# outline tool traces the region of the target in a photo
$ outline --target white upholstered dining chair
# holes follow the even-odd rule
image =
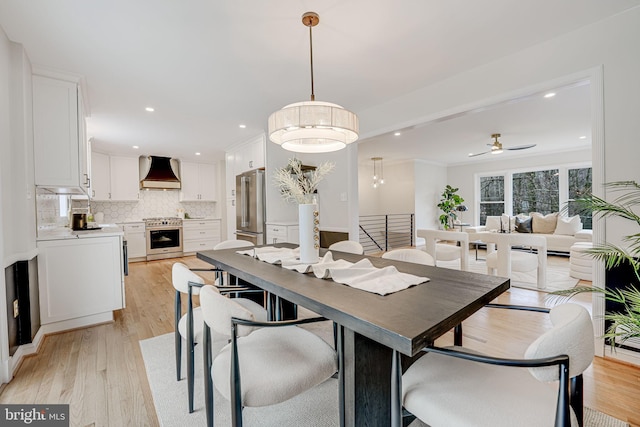
[[[401,378],[402,398],[403,406],[412,414],[431,427],[506,427],[517,426],[522,427],[555,426],[560,427],[581,426],[583,418],[583,385],[582,374],[592,363],[594,355],[594,332],[590,315],[584,307],[576,304],[564,304],[548,309],[490,304],[489,307],[548,312],[553,327],[529,345],[522,359],[509,359],[492,357],[460,347],[440,348],[428,347],[423,350],[427,353],[409,367]],[[559,381],[555,388],[545,383]],[[397,368],[394,375],[400,375]]]
[[[181,380],[182,341],[186,341],[188,399],[189,403],[189,412],[192,413],[194,409],[194,346],[202,341],[203,321],[201,307],[193,307],[192,296],[198,295],[205,282],[203,278],[188,268],[185,264],[177,262],[172,265],[172,283],[175,289],[175,318],[174,325],[176,368],[177,381]],[[235,298],[236,303],[246,307],[254,313],[259,319],[266,319],[267,314],[264,308],[250,300],[242,298]],[[248,292],[251,290],[234,287],[211,286],[217,292],[231,292],[238,293],[244,291]],[[182,294],[187,294],[187,313],[182,316],[182,303],[181,298]]]
[[[499,233],[483,232],[477,234],[487,245],[487,253],[486,258],[487,274],[511,278],[513,271],[522,272],[537,271],[537,289],[546,289],[547,263],[547,242],[545,237],[533,234],[523,233]],[[525,249],[535,249],[537,252],[530,252]],[[518,246],[521,250],[511,250]]]
[[[364,254],[364,249],[360,243],[355,241],[345,240],[346,241],[341,241],[331,244],[328,248],[329,251],[337,251],[355,254],[360,255]]]
[[[242,407],[268,406],[283,402],[325,381],[337,372],[337,354],[321,337],[294,325],[314,322],[327,319],[317,318],[275,322],[267,322],[258,318],[234,299],[225,298],[208,285],[201,289],[200,298],[204,321],[203,344],[205,371],[205,394],[207,425],[213,427],[213,386],[232,404],[232,426],[242,426]],[[231,341],[214,358],[211,348],[211,331],[231,337]]]
[[[417,229],[417,236],[425,239],[426,252],[434,258],[437,266],[437,261],[447,261],[460,260],[460,269],[464,271],[468,271],[469,243],[469,234],[465,232],[449,231],[430,229]],[[452,241],[457,244],[440,243],[443,241]]]
[[[427,265],[431,266],[435,266],[435,261],[431,255],[424,251],[418,249],[408,248],[400,248],[402,249],[397,249],[386,252],[381,256],[381,258],[414,263]]]

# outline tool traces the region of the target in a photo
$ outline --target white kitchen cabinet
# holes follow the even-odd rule
[[[146,260],[146,239],[145,222],[136,222],[134,223],[130,223],[120,224],[124,232],[124,237],[127,242],[128,261],[132,262]]]
[[[106,154],[96,152],[92,152],[91,157],[91,198],[95,200],[109,200],[110,190],[110,167],[109,156]]]
[[[180,198],[180,202],[215,202],[218,198],[218,190],[217,192],[218,181],[216,173],[216,166],[203,163],[180,162],[180,177],[181,181]]]
[[[84,112],[82,96],[77,83],[41,76],[33,75],[33,113],[35,185],[42,187],[52,189],[59,192],[68,192],[63,189],[71,189],[87,194],[90,183],[89,174],[89,158],[84,119]]]
[[[187,255],[198,251],[211,249],[221,241],[221,221],[218,219],[183,220],[183,252]]]
[[[110,200],[115,201],[137,201],[139,198],[139,159],[136,157],[130,157],[110,156],[110,178],[111,196]]]
[[[299,227],[297,223],[268,222],[270,223],[266,223],[266,244],[284,243],[284,242],[296,244],[299,244]]]
[[[250,170],[257,169],[265,167],[265,136],[261,135],[240,145],[235,146],[225,153],[225,164],[226,168],[225,179],[226,205],[226,221],[227,239],[235,238],[234,233],[236,229],[236,176]]]
[[[105,237],[80,238],[40,241],[38,243],[38,274],[40,297],[40,318],[42,326],[49,332],[83,326],[101,322],[113,316],[112,311],[124,308],[125,304],[122,247],[122,236],[109,236]]]
[[[265,139],[264,134],[237,147],[232,151],[234,154],[234,176],[255,169],[264,168],[265,164]]]
[[[226,195],[226,199],[235,198],[235,193],[236,189],[235,184],[236,171],[235,166],[235,152],[226,152],[225,159],[226,159],[225,166],[225,173]]]
[[[111,156],[93,151],[92,156],[92,162],[91,177],[92,175],[91,198],[95,200],[122,201],[137,201],[139,198],[139,161],[137,157],[133,157]]]
[[[226,239],[236,239],[235,233],[236,229],[236,198],[230,198],[226,200]]]

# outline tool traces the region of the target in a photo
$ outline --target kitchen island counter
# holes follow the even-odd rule
[[[73,230],[67,227],[57,227],[38,229],[37,241],[59,240],[68,239],[91,238],[100,237],[121,236],[125,235],[121,227],[115,224],[99,224],[100,228],[83,230]]]

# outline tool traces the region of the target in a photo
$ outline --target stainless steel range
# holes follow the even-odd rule
[[[148,218],[144,219],[145,223],[146,237],[147,244],[146,249],[147,260],[154,260],[179,257],[183,257],[183,224],[182,219],[173,217],[165,218]]]

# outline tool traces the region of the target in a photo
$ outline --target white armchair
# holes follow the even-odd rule
[[[330,378],[338,369],[336,352],[320,337],[307,330],[293,326],[327,319],[317,318],[277,322],[265,322],[235,300],[223,297],[212,286],[204,286],[199,294],[204,322],[203,335],[203,355],[205,367],[205,402],[207,426],[213,426],[213,386],[231,403],[232,425],[242,427],[242,408],[274,405],[285,401],[312,388]],[[211,330],[231,337],[230,344],[226,345],[215,357],[211,350]]]
[[[551,329],[530,344],[522,359],[496,358],[459,347],[450,348],[427,347],[423,350],[427,353],[408,368],[401,379],[402,405],[412,414],[432,427],[444,426],[448,427],[485,426],[497,427],[518,426],[560,426],[565,427],[582,425],[583,413],[583,386],[582,373],[592,362],[594,355],[594,340],[593,327],[590,316],[586,309],[576,304],[562,304],[550,310]],[[490,307],[545,312],[549,309],[489,304]],[[400,375],[399,363],[396,365],[392,382]],[[558,387],[550,387],[546,382],[559,381]],[[400,411],[396,408],[396,425],[400,425],[399,419]],[[392,402],[392,407],[401,408],[400,403]]]
[[[437,266],[437,261],[450,261],[460,259],[460,270],[468,271],[469,243],[469,237],[468,233],[464,232],[447,231],[431,229],[417,229],[417,236],[425,239],[426,252],[434,258]],[[456,241],[458,245],[439,243],[439,241]]]
[[[525,272],[537,270],[537,285],[538,289],[544,289],[546,286],[547,264],[547,240],[542,236],[533,234],[515,233],[491,233],[487,232],[482,234],[481,240],[487,243],[487,254],[486,258],[487,270],[487,274],[511,278],[512,271]],[[529,247],[537,250],[537,254],[523,251],[512,251],[513,246],[525,247]]]

